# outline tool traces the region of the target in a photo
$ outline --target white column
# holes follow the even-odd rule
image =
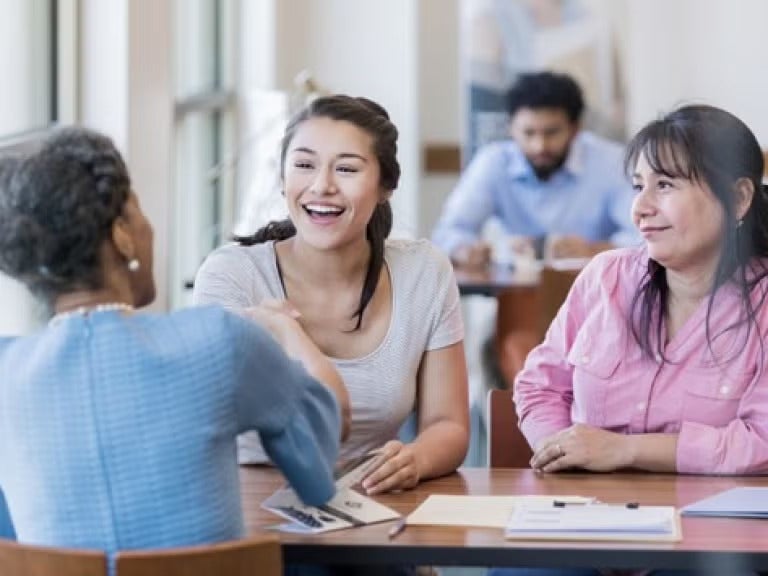
[[[124,154],[132,176],[133,185],[145,212],[154,227],[154,271],[157,287],[157,296],[153,309],[168,308],[169,244],[173,195],[171,177],[173,134],[174,79],[172,46],[173,36],[173,2],[169,0],[83,0],[82,8],[81,67],[81,119],[83,124],[108,134]]]

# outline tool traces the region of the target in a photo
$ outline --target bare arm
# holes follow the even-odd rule
[[[469,439],[467,375],[463,341],[447,347],[424,352],[418,376],[419,400],[419,434],[413,443],[406,444],[396,440],[385,443],[382,464],[364,480],[363,487],[371,494],[414,487],[422,480],[453,472],[462,462],[466,453]]]
[[[469,439],[469,419],[466,363],[463,342],[459,342],[445,348],[429,351],[424,354],[419,373],[419,433],[413,444],[416,450],[420,478],[425,479],[443,475],[454,471],[461,463],[466,455]]]

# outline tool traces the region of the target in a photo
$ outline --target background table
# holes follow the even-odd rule
[[[768,570],[768,521],[706,518],[682,518],[683,540],[677,543],[577,542],[538,542],[506,540],[499,529],[482,528],[410,526],[394,540],[388,540],[387,533],[393,522],[317,535],[281,534],[285,562],[322,564],[369,565],[406,564],[488,566],[584,566],[624,568],[661,568],[706,570],[719,574],[732,574],[739,570]],[[740,485],[755,486],[768,484],[766,478],[744,477],[710,477],[648,474],[585,474],[539,475],[529,469],[461,469],[454,475],[424,483],[414,490],[377,499],[403,514],[411,513],[430,493],[486,495],[542,494],[594,496],[605,502],[638,502],[642,505],[672,505],[680,507],[723,490]],[[261,502],[283,482],[276,470],[260,467],[242,467],[241,472],[242,497],[247,530],[253,534],[283,520],[259,508]]]

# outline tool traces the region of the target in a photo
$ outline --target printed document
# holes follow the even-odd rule
[[[550,539],[675,541],[680,539],[679,516],[673,506],[648,506],[609,504],[597,504],[559,506],[536,504],[524,504],[516,506],[506,525],[505,536],[518,539]]]
[[[391,520],[401,517],[398,513],[362,493],[358,483],[366,476],[367,472],[379,464],[379,451],[373,451],[352,462],[337,472],[336,492],[333,498],[324,505],[317,507],[304,505],[292,489],[286,487],[279,489],[261,504],[262,508],[281,516],[290,522],[271,527],[274,529],[287,532],[314,534]]]

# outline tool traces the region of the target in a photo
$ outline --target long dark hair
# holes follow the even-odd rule
[[[768,271],[762,258],[768,256],[768,192],[761,183],[764,167],[763,155],[755,136],[743,122],[729,112],[710,106],[696,105],[682,107],[645,126],[629,143],[625,158],[625,170],[631,174],[640,156],[644,157],[653,171],[671,178],[682,178],[707,185],[720,203],[725,213],[720,258],[716,269],[713,288],[709,296],[705,327],[708,347],[712,351],[712,335],[710,331],[710,317],[718,287],[732,281],[739,288],[742,311],[725,331],[747,324],[746,339],[752,326],[757,330],[756,315],[768,296],[766,287],[759,288]],[[630,321],[632,334],[645,354],[651,357],[659,353],[663,359],[663,318],[668,303],[669,291],[665,267],[649,258],[646,273],[634,296]],[[754,188],[752,202],[742,219],[738,221],[735,216],[735,185],[738,179],[748,179]]]
[[[374,151],[380,167],[380,187],[389,193],[397,188],[400,175],[400,168],[397,158],[397,129],[382,106],[366,98],[343,95],[334,95],[316,99],[295,115],[287,125],[281,147],[281,177],[283,173],[288,148],[299,126],[309,119],[321,117],[350,122],[370,135],[374,142]],[[374,294],[384,262],[384,244],[392,229],[393,217],[388,198],[377,204],[367,225],[366,236],[371,248],[371,255],[358,306],[353,316],[357,318],[355,330],[359,330],[364,312]],[[296,228],[290,219],[271,222],[250,236],[235,236],[234,241],[246,246],[274,240],[279,241],[296,235]]]

